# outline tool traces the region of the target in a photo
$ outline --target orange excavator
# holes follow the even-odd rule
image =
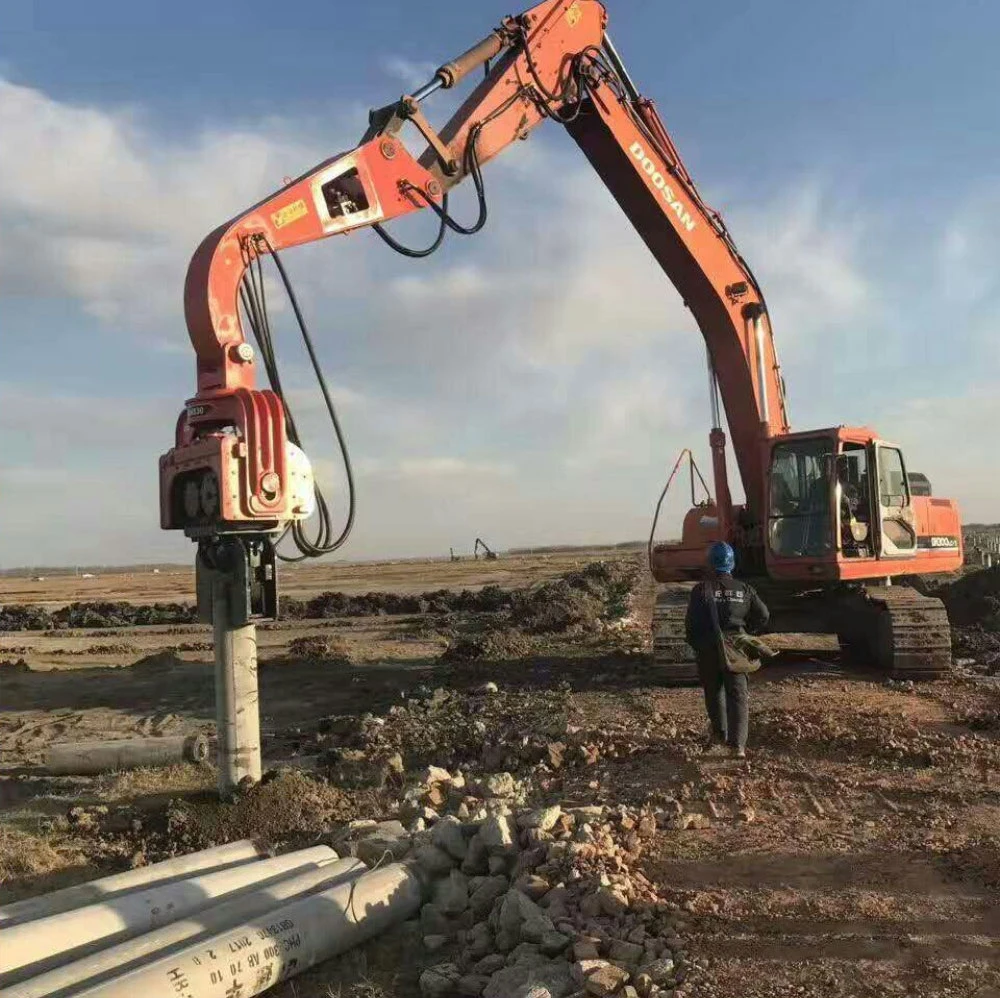
[[[482,229],[488,215],[482,166],[548,118],[567,129],[690,309],[707,345],[713,422],[710,437],[715,496],[693,503],[678,544],[650,544],[650,567],[660,587],[654,619],[654,646],[668,682],[691,682],[694,674],[680,624],[688,588],[701,573],[706,545],[721,538],[735,546],[742,574],[764,584],[768,599],[795,618],[798,629],[836,633],[845,649],[897,676],[935,677],[950,667],[950,635],[942,604],[907,586],[891,584],[900,577],[952,571],[962,566],[960,518],[955,502],[931,495],[922,478],[909,473],[902,451],[865,426],[792,432],[764,294],[718,213],[704,203],[651,100],[640,95],[607,33],[607,13],[598,0],[548,0],[503,23],[461,56],[441,66],[425,86],[374,112],[358,147],[330,158],[205,237],[188,267],[184,314],[197,357],[197,393],[179,416],[174,447],[160,459],[161,523],[165,529],[182,529],[199,542],[198,573],[229,573],[241,589],[234,621],[277,613],[276,542],[290,531],[302,557],[323,554],[343,544],[354,518],[354,492],[346,446],[279,252],[302,244],[371,227],[387,245],[409,256],[428,256],[449,233],[469,235]],[[318,374],[345,460],[349,490],[346,528],[334,538],[327,504],[316,488],[283,393],[270,334],[262,267],[269,257],[283,280]],[[393,220],[427,208],[440,221],[436,240],[427,248],[406,248],[385,228]],[[424,101],[455,86],[476,70],[484,74],[444,128],[435,131],[421,110]],[[449,212],[448,191],[469,177],[478,195],[479,216],[463,225]],[[727,477],[723,408],[746,501],[734,505]],[[418,133],[424,150],[414,156],[401,138],[405,125]],[[257,388],[258,357],[265,367],[271,387]],[[305,521],[317,512],[317,537],[306,537]]]

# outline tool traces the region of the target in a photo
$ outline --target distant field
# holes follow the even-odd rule
[[[491,583],[502,586],[524,585],[559,574],[603,557],[621,557],[624,551],[618,548],[566,548],[548,553],[502,555],[497,561],[463,559],[456,561],[434,559],[369,562],[346,562],[323,560],[309,564],[279,567],[282,594],[303,599],[330,590],[353,594],[377,591],[409,594],[434,589],[480,588]],[[0,577],[0,603],[30,603],[52,608],[78,601],[120,600],[138,603],[194,601],[195,581],[194,568],[175,566],[158,571],[112,570],[88,578],[72,575],[53,575],[36,582],[32,577]]]

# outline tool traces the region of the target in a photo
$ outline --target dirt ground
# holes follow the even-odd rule
[[[331,559],[309,564],[280,566],[283,595],[302,598],[330,590],[352,594],[364,593],[372,590],[401,593],[413,593],[431,589],[477,588],[487,584],[522,585],[554,576],[609,552],[601,549],[574,549],[543,554],[505,555],[502,560],[490,561],[465,557],[453,562],[446,559],[346,562]],[[91,578],[72,575],[53,575],[36,582],[32,577],[0,577],[0,603],[28,603],[50,607],[78,601],[126,600],[141,604],[172,600],[189,601],[194,591],[194,567],[161,570],[157,572],[106,572]]]
[[[657,805],[704,815],[702,828],[660,828],[645,845],[639,867],[681,914],[689,968],[674,994],[738,998],[785,996],[1000,996],[1000,702],[995,678],[960,669],[948,680],[913,686],[842,669],[834,651],[801,654],[752,677],[750,760],[705,759],[699,750],[705,727],[699,690],[661,688],[640,635],[651,587],[640,574],[632,600],[584,623],[517,624],[517,643],[479,641],[502,634],[479,612],[388,614],[279,622],[261,629],[261,716],[267,764],[321,762],[322,777],[283,775],[235,803],[219,806],[211,794],[215,774],[207,766],[82,778],[45,776],[40,765],[49,742],[119,735],[212,732],[214,712],[210,636],[200,624],[0,633],[0,772],[0,900],[22,897],[188,849],[253,833],[282,848],[328,840],[351,818],[393,818],[401,787],[388,780],[346,774],[344,747],[361,745],[375,761],[398,749],[409,774],[431,764],[477,772],[509,771],[529,785],[529,803]],[[595,561],[600,551],[486,561],[319,567],[286,574],[285,592],[304,598],[324,591],[421,593],[437,589],[538,586]],[[276,992],[281,995],[413,996],[420,962],[400,971],[396,936],[296,979]],[[31,602],[54,608],[75,600],[184,601],[194,586],[190,574],[0,582],[0,603]],[[538,754],[558,738],[567,760],[551,771],[537,766]],[[475,657],[449,654],[459,640],[479,640]]]

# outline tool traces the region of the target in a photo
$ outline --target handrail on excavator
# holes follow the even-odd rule
[[[657,502],[647,547],[648,562],[651,570],[655,534],[662,506],[669,489],[680,468],[684,458],[688,457],[691,503],[692,507],[713,505],[714,501],[692,453],[691,448],[683,448],[680,453],[673,467]],[[705,499],[699,503],[696,495],[695,482],[696,475],[705,495]]]

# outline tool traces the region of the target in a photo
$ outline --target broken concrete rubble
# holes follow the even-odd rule
[[[514,778],[510,772],[501,772],[488,775],[472,784],[471,788],[476,795],[485,798],[510,798],[515,796],[517,788]]]
[[[579,961],[572,966],[571,974],[574,982],[584,987],[587,994],[603,997],[614,994],[617,989],[628,981],[630,976],[628,971],[606,960],[598,959]]]
[[[432,894],[432,900],[443,914],[451,916],[461,914],[469,905],[469,886],[467,877],[458,870],[452,869],[446,878],[438,881],[434,886]]]
[[[446,852],[457,861],[463,861],[468,854],[469,843],[463,831],[463,826],[457,817],[446,815],[435,824],[431,839],[434,845]]]
[[[488,855],[495,857],[502,856],[510,856],[516,854],[518,850],[518,844],[516,824],[512,816],[492,814],[484,821],[478,832],[478,836]]]
[[[517,820],[518,826],[522,828],[536,828],[542,831],[548,831],[554,827],[562,813],[561,808],[557,805],[555,806],[535,809],[520,816]]]
[[[445,956],[420,979],[423,996],[495,998],[514,996],[657,998],[669,993],[687,972],[676,964],[680,947],[678,906],[665,903],[641,873],[629,870],[629,857],[635,857],[641,828],[647,838],[666,815],[648,810],[611,812],[600,806],[566,809],[554,806],[511,813],[493,812],[480,822],[461,823],[455,818],[442,819],[437,828],[416,836],[415,861],[436,871],[419,919],[427,950]],[[588,842],[573,841],[581,834]]]
[[[507,877],[502,875],[480,878],[480,883],[473,891],[470,898],[470,906],[475,914],[484,916],[490,912],[496,899],[502,896],[507,891],[509,882]]]

